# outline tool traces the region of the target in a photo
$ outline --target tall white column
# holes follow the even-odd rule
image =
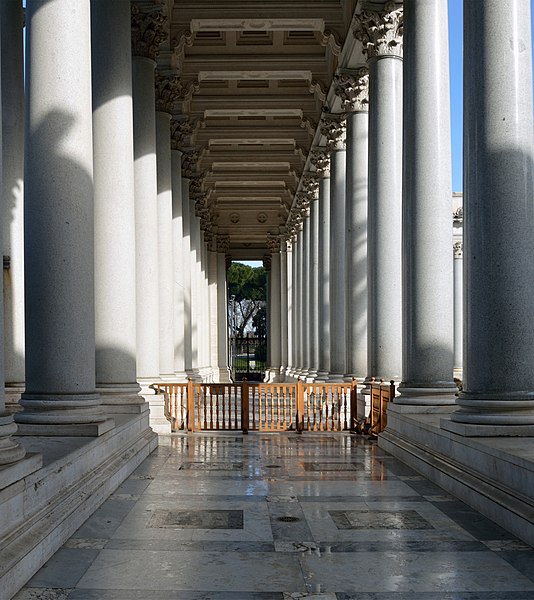
[[[288,285],[287,238],[283,237],[281,242],[280,259],[280,269],[281,317],[280,328],[281,351],[281,367],[280,372],[282,381],[284,381],[288,365],[288,312],[289,308],[288,293]]]
[[[296,222],[294,231],[292,231],[293,236],[292,241],[292,265],[291,269],[292,273],[291,282],[292,287],[291,291],[292,303],[291,332],[291,349],[292,357],[290,374],[292,378],[296,378],[299,359],[298,336],[298,316],[299,312],[298,295],[298,256],[299,252],[298,241],[298,230],[299,226]]]
[[[134,175],[133,158],[133,131],[131,33],[130,6],[122,2],[110,3],[106,0],[94,0],[91,4],[92,43],[93,145],[95,224],[95,329],[96,351],[96,384],[104,404],[110,404],[122,412],[140,410],[139,405],[145,401],[138,394],[140,388],[136,380],[136,294]]]
[[[199,323],[200,299],[199,295],[200,263],[200,225],[195,210],[195,201],[190,199],[190,229],[191,251],[191,349],[192,367],[195,380],[201,380],[199,358],[200,360],[199,351],[200,330]]]
[[[397,404],[424,406],[454,404],[456,387],[453,381],[453,262],[451,249],[452,239],[450,200],[452,196],[451,182],[450,127],[449,103],[443,101],[449,94],[447,4],[437,0],[405,0],[404,5],[404,95],[403,225],[403,379],[399,389],[401,396],[395,400]]]
[[[172,135],[173,127],[171,121],[171,165],[172,187],[172,240],[173,262],[173,323],[174,363],[174,378],[178,381],[182,382],[186,380],[185,364],[184,341],[185,334],[184,329],[184,285],[183,228],[182,183],[181,160],[182,154],[177,145],[176,138]]]
[[[2,187],[3,209],[3,255],[9,257],[9,265],[4,266],[4,327],[5,377],[7,398],[17,402],[24,387],[25,372],[24,361],[24,279],[23,196],[24,158],[24,85],[23,62],[23,11],[21,3],[17,0],[7,0],[0,3],[2,96]]]
[[[281,290],[280,241],[279,237],[272,237],[268,239],[268,244],[271,251],[271,263],[269,293],[269,336],[270,356],[270,366],[268,372],[268,382],[281,382],[281,338],[280,334],[281,330]]]
[[[162,380],[169,381],[174,380],[175,362],[174,333],[174,275],[173,252],[173,200],[171,146],[171,114],[173,110],[177,86],[175,78],[164,77],[157,72],[155,83],[156,87],[156,141],[157,163],[157,212],[158,228],[157,241],[158,263],[159,299],[159,373]]]
[[[302,359],[302,369],[300,374],[303,379],[307,380],[309,372],[311,359],[310,334],[310,299],[309,295],[310,263],[310,222],[309,199],[307,198],[302,221],[303,230],[302,235],[302,257],[300,282],[301,314],[301,319]]]
[[[209,276],[209,257],[208,246],[210,235],[208,231],[202,228],[205,226],[202,219],[200,219],[201,235],[201,263],[200,296],[202,300],[200,317],[201,335],[201,347],[200,347],[202,359],[201,364],[203,368],[203,380],[213,381],[213,368],[216,363],[211,363],[211,328],[210,324],[211,318],[211,310]]]
[[[319,184],[316,177],[308,177],[304,180],[307,187],[308,196],[310,204],[309,211],[309,224],[310,230],[309,253],[308,299],[309,303],[308,316],[308,321],[309,367],[307,377],[308,381],[314,381],[317,377],[319,365],[319,349],[318,284],[318,276],[319,254],[318,249],[319,227],[319,216],[318,193]]]
[[[15,416],[22,432],[49,435],[99,435],[113,427],[113,421],[105,422],[95,384],[94,248],[93,161],[91,82],[91,20],[89,0],[81,0],[73,4],[67,0],[35,0],[28,3],[26,11],[27,40],[26,88],[25,191],[26,377],[26,388],[21,401],[24,410]],[[50,35],[50,31],[61,31],[63,35]]]
[[[218,315],[217,319],[218,335],[218,377],[217,381],[223,383],[231,381],[231,373],[229,367],[229,348],[228,325],[228,299],[227,288],[226,265],[226,253],[229,249],[229,236],[217,235],[217,275],[218,279],[217,292],[217,307]]]
[[[363,67],[350,74],[341,75],[336,78],[336,93],[342,98],[342,109],[347,112],[346,143],[346,233],[345,275],[346,279],[345,311],[347,344],[346,351],[346,367],[345,380],[355,377],[362,383],[367,374],[367,225],[368,203],[367,185],[368,179],[368,86],[369,82],[368,69]]]
[[[13,147],[14,156],[11,160],[4,150],[2,154],[2,189],[4,193],[4,200],[11,197],[6,195],[6,185],[13,177],[22,176],[22,161],[20,155],[20,137],[22,133],[22,117],[19,104],[21,100],[20,92],[21,84],[17,84],[16,69],[16,60],[7,82],[4,78],[4,70],[7,66],[4,58],[0,68],[1,78],[2,126],[0,130],[0,145],[5,151],[4,138],[4,129],[8,148]],[[11,414],[7,413],[5,409],[5,395],[4,386],[0,385],[0,465],[4,465],[17,462],[25,456],[25,449],[11,436],[18,431]],[[14,13],[14,2],[2,4],[0,8],[2,57],[6,57],[5,48],[5,42],[13,37],[9,32],[10,28],[19,29],[19,36],[22,31],[22,18]],[[4,378],[4,302],[0,300],[0,377]],[[3,226],[0,232],[0,238],[4,249],[4,239],[10,232],[5,221],[10,216],[3,213]],[[9,106],[13,106],[15,110],[13,117],[15,121],[10,131],[6,111]],[[12,81],[15,87],[11,98],[5,89],[6,83]],[[15,48],[21,49],[21,45],[15,42]],[[12,201],[17,207],[17,199],[13,197]],[[8,283],[4,274],[4,288]],[[19,160],[15,161],[18,148]],[[18,477],[23,477],[27,472],[23,472]],[[0,486],[4,487],[4,482],[0,482]],[[13,483],[9,479],[6,484]],[[20,66],[21,56],[18,56]]]
[[[300,377],[304,369],[305,354],[304,351],[304,337],[303,328],[304,324],[303,315],[304,310],[302,293],[303,273],[304,238],[303,227],[303,221],[301,220],[298,227],[297,238],[296,244],[298,249],[297,255],[296,274],[296,311],[295,315],[296,319],[296,344],[297,362],[295,376]]]
[[[453,372],[456,379],[463,380],[463,244],[460,240],[453,244],[454,258],[454,343]]]
[[[329,116],[324,116],[321,131],[327,138],[327,143],[330,151],[330,283],[329,287],[330,307],[330,372],[328,377],[329,381],[342,382],[346,367],[345,293],[346,283],[345,279],[346,229],[346,152],[345,147],[346,121],[344,117]]]
[[[134,3],[132,7],[133,93],[135,214],[136,226],[136,252],[137,376],[142,388],[142,392],[149,393],[147,386],[159,379],[160,372],[159,359],[159,263],[157,237],[158,233],[156,139],[155,96],[155,57],[160,42],[164,39],[163,26],[165,19],[161,12],[153,11],[149,14],[143,14]]]
[[[193,369],[192,328],[193,319],[192,306],[192,274],[193,270],[192,255],[191,224],[191,204],[189,196],[189,188],[190,182],[189,178],[182,177],[182,204],[183,226],[183,272],[184,316],[184,360],[185,370],[188,377],[192,377],[195,375]]]
[[[531,8],[529,0],[514,0],[504,3],[497,0],[487,0],[482,3],[464,2],[464,111],[469,117],[464,120],[464,379],[457,402],[460,407],[454,413],[446,428],[465,435],[534,435],[534,303],[532,293],[534,286],[534,189],[533,166],[534,146],[532,84]]]
[[[326,381],[330,372],[330,236],[330,159],[326,150],[320,150],[312,155],[312,162],[319,175],[319,197],[318,201],[319,215],[318,268],[318,328],[319,360],[317,380]]]
[[[363,10],[356,22],[355,36],[361,40],[368,58],[369,76],[369,132],[368,223],[368,376],[400,380],[402,368],[401,251],[402,190],[402,8],[389,2],[386,6],[392,10],[381,13]]]
[[[294,364],[293,328],[294,320],[294,290],[293,267],[294,263],[293,254],[294,239],[291,231],[287,241],[287,250],[286,254],[287,260],[287,367],[285,373],[287,377],[291,377]]]
[[[209,363],[211,371],[211,379],[216,382],[219,381],[218,366],[218,335],[219,331],[218,326],[218,318],[219,314],[218,309],[218,257],[217,253],[216,240],[211,232],[207,232],[210,238],[207,255],[208,255],[208,271],[207,269],[208,280],[209,320],[208,318],[209,332]]]

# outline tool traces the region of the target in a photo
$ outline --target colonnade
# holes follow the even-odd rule
[[[2,2],[1,20],[2,50],[2,103],[3,141],[2,184],[4,203],[4,266],[6,354],[5,373],[7,389],[24,389],[15,419],[6,408],[3,390],[0,399],[0,465],[22,458],[25,452],[12,436],[16,432],[31,435],[101,435],[115,426],[108,413],[144,413],[150,384],[159,381],[184,381],[187,377],[228,382],[226,302],[226,256],[228,240],[209,229],[197,157],[187,146],[192,124],[176,110],[177,79],[156,69],[156,53],[166,38],[164,24],[167,17],[154,7],[130,7],[130,3],[93,0],[47,2],[39,0],[28,2],[25,19],[26,37],[25,93],[22,52],[23,16],[19,0]],[[24,196],[24,236],[22,230],[22,192]]]
[[[331,381],[354,376],[363,384],[371,377],[396,380],[400,393],[393,408],[401,413],[434,410],[453,413],[441,426],[464,435],[496,435],[530,431],[532,422],[534,322],[533,277],[532,111],[530,6],[529,1],[466,3],[465,26],[466,43],[464,65],[467,119],[464,125],[464,189],[465,241],[453,239],[449,97],[447,2],[406,0],[404,6],[388,1],[382,13],[364,10],[354,17],[353,34],[361,42],[367,63],[344,71],[334,79],[335,97],[321,121],[322,140],[312,153],[281,242],[287,271],[292,273],[280,312],[290,315],[288,327],[272,319],[270,333],[289,345],[284,377]],[[464,366],[463,389],[457,398],[454,380]],[[317,339],[318,361],[316,365],[309,341]],[[317,260],[318,272],[307,266]]]

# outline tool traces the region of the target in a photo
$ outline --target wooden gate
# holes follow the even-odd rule
[[[321,383],[305,383],[299,380],[295,383],[250,383],[246,380],[241,384],[195,383],[190,379],[188,383],[172,384],[159,383],[152,386],[156,392],[165,394],[165,415],[170,422],[172,431],[186,430],[191,431],[262,431],[266,432],[299,431],[346,431],[351,429],[356,413],[357,382],[335,384]]]

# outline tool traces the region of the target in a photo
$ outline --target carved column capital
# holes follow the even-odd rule
[[[181,87],[179,77],[175,75],[164,75],[156,68],[155,77],[155,89],[156,111],[165,112],[171,114],[174,112]]]
[[[230,239],[229,235],[224,234],[220,234],[218,235],[217,236],[217,252],[222,253],[228,253],[230,246]]]
[[[356,16],[354,25],[353,34],[363,45],[363,51],[369,59],[382,56],[386,56],[403,57],[403,7],[390,0],[385,4],[383,12],[364,10]]]
[[[325,136],[327,140],[327,147],[328,151],[345,149],[346,145],[346,116],[344,113],[339,115],[324,115],[321,121],[320,128],[321,134]]]
[[[281,240],[279,235],[268,233],[266,243],[272,255],[272,253],[280,252],[281,246]]]
[[[369,101],[369,72],[367,67],[361,67],[353,73],[347,74],[340,74],[334,77],[335,94],[341,98],[343,111],[347,112],[368,111]]]
[[[189,178],[193,177],[198,174],[198,163],[200,158],[200,154],[196,149],[191,149],[184,152],[182,162],[182,168],[183,176]]]
[[[312,151],[310,155],[310,163],[314,166],[319,177],[330,177],[330,159],[329,154],[326,148],[319,148]]]
[[[182,150],[186,147],[187,138],[194,132],[194,126],[193,122],[190,118],[187,117],[178,119],[173,118],[170,125],[171,131],[171,145],[173,149]]]
[[[308,196],[309,200],[316,200],[318,197],[319,184],[318,177],[315,173],[309,173],[303,177],[302,183],[303,191]]]
[[[266,253],[263,257],[262,256],[263,266],[266,271],[270,271],[271,269],[271,254],[269,253],[267,255]]]
[[[138,5],[132,3],[131,10],[132,54],[135,56],[147,57],[155,61],[158,54],[160,44],[167,39],[167,33],[165,29],[167,18],[161,10],[157,7],[149,12],[145,12],[140,9]]]
[[[454,254],[454,258],[457,259],[463,258],[463,242],[461,241],[456,241],[458,242],[454,242],[453,246]]]

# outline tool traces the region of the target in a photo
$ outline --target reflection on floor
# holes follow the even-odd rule
[[[534,600],[534,550],[419,475],[367,440],[346,434],[291,434],[283,435],[190,435],[160,436],[160,446],[14,598],[21,600],[282,600],[297,598],[326,600]]]

